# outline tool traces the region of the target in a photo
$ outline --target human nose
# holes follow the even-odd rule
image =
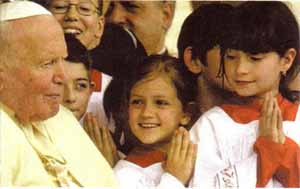
[[[145,104],[142,109],[142,116],[145,118],[152,117],[154,113],[155,110],[153,105],[150,103],[145,103]]]
[[[76,101],[75,92],[74,94],[74,89],[70,86],[65,85],[64,90],[64,103],[69,104],[71,104],[75,102]]]
[[[77,21],[79,18],[79,14],[77,10],[76,4],[69,4],[68,10],[66,11],[65,16],[65,21]]]
[[[251,64],[247,58],[245,57],[241,57],[237,60],[236,64],[237,62],[236,73],[239,75],[244,75],[248,73],[249,73],[250,66]]]
[[[54,82],[55,83],[61,85],[65,82],[65,73],[63,63],[63,59],[62,59],[56,64],[54,72],[54,78],[53,76]]]
[[[110,22],[121,25],[126,25],[126,12],[123,7],[119,3],[115,2],[111,2],[114,3],[113,8],[109,17],[108,18],[109,22]]]

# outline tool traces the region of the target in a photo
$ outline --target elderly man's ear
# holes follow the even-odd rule
[[[192,51],[192,47],[188,46],[190,47],[187,47],[184,51],[183,60],[184,58],[184,63],[188,69],[190,71],[195,74],[197,74],[201,73],[203,68],[202,69],[203,64],[201,64],[200,60],[198,58],[194,58],[193,60]]]
[[[4,83],[2,82],[4,82],[4,78],[2,77],[4,77],[3,72],[4,74],[4,71],[2,67],[0,67],[0,91],[2,91],[2,90],[4,86],[3,87]]]
[[[165,31],[169,31],[168,30],[171,26],[174,15],[175,9],[175,2],[169,1],[164,1],[162,6],[163,16],[163,27]]]

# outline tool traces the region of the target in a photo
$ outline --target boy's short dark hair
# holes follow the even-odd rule
[[[89,70],[91,70],[90,69],[92,62],[88,51],[74,35],[70,34],[65,34],[65,39],[67,47],[68,55],[65,59],[66,60],[73,63],[83,63],[86,69]]]
[[[228,27],[228,23],[230,19],[230,14],[233,8],[231,5],[222,3],[215,2],[207,4],[201,6],[190,14],[186,19],[183,24],[179,36],[177,45],[180,59],[183,60],[183,55],[184,51],[188,46],[192,46],[193,58],[199,58],[202,64],[207,65],[206,56],[207,51],[211,49],[217,45],[220,45],[224,32],[226,32]]]

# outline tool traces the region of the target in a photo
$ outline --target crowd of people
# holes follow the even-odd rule
[[[94,187],[151,189],[182,188],[284,188],[289,187],[300,188],[300,92],[299,85],[300,57],[299,24],[293,12],[283,1],[268,1],[230,2],[214,1],[196,6],[181,27],[177,45],[179,57],[172,57],[165,46],[165,37],[172,23],[176,5],[176,1],[117,1],[83,0],[2,0],[0,6],[0,186]]]

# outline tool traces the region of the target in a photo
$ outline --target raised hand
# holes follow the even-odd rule
[[[185,185],[187,185],[193,174],[195,163],[197,151],[197,145],[192,143],[190,140],[188,131],[182,127],[181,127],[177,130],[176,130],[174,135],[171,141],[170,147],[167,154],[167,159],[165,163],[164,161],[163,167],[165,171],[173,175]]]
[[[265,95],[265,100],[264,98],[263,106],[261,112],[261,116],[259,122],[259,135],[262,136],[266,137],[275,142],[280,144],[284,144],[285,140],[285,136],[282,127],[282,118],[281,111],[278,105],[276,98],[274,98],[271,92]]]
[[[109,130],[106,126],[102,126],[97,120],[96,116],[94,116],[90,113],[87,113],[85,117],[84,118],[84,129],[90,137],[97,147],[98,149],[102,154],[111,166],[111,167],[115,167],[114,166],[120,158],[119,157],[116,146],[113,140]]]

